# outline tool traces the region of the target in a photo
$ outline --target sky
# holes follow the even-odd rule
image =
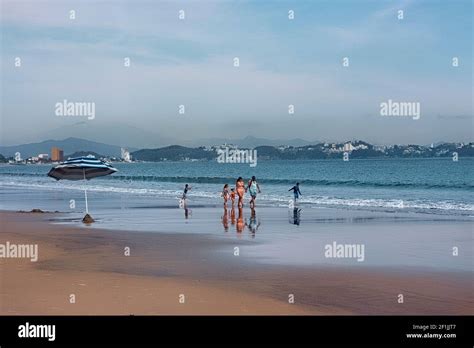
[[[82,121],[105,132],[116,123],[137,128],[177,142],[213,138],[242,138],[249,136],[272,139],[300,138],[312,141],[342,141],[358,139],[380,144],[429,143],[441,141],[473,141],[472,74],[472,0],[386,1],[382,0],[282,1],[143,1],[90,1],[1,0],[1,90],[0,145],[9,145],[42,140],[46,133]],[[95,104],[95,118],[55,115],[55,105],[65,99],[70,102],[88,102]],[[420,103],[420,117],[381,116],[380,104],[387,101]],[[130,58],[130,66],[123,66],[126,57]],[[458,66],[453,67],[453,56],[458,58]],[[288,113],[289,105],[294,105],[294,114]],[[185,19],[179,19],[180,10],[184,10]],[[184,114],[179,113],[179,105],[184,105]],[[294,12],[294,19],[288,19],[290,10]],[[350,65],[342,65],[346,56]],[[240,65],[234,66],[236,56]]]

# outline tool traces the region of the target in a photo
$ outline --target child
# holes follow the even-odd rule
[[[223,196],[224,202],[224,207],[227,207],[227,201],[229,197],[229,189],[228,184],[225,184],[223,188],[223,190],[221,194],[222,198]]]
[[[185,187],[183,193],[182,200],[184,201],[186,200],[188,191],[191,189],[191,188],[192,187],[187,184],[185,184]]]
[[[299,188],[299,183],[295,183],[297,184],[288,190],[289,191],[293,190],[294,196],[294,201],[296,202],[300,195],[302,195]]]
[[[230,197],[232,202],[232,208],[234,208],[236,193],[234,188],[232,188],[230,193]]]

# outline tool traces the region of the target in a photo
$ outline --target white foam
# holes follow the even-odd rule
[[[298,201],[301,204],[331,206],[396,209],[402,210],[413,209],[432,210],[455,211],[474,211],[474,204],[448,201],[431,201],[415,200],[385,199],[348,198],[348,199],[325,196],[306,196]],[[89,182],[85,183],[81,181],[73,182],[39,182],[13,181],[9,180],[7,181],[0,181],[0,186],[23,187],[31,189],[64,190],[84,190],[86,187],[88,191],[118,193],[139,195],[162,196],[177,198],[182,195],[182,190],[173,190],[161,188],[153,188],[121,187],[109,185],[99,185]],[[288,203],[291,198],[287,196],[271,195],[260,194],[259,200],[272,205],[279,206],[288,206]],[[191,190],[188,197],[205,198],[216,200],[220,199],[220,192],[199,191]]]

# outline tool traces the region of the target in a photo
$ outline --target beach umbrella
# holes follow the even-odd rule
[[[118,170],[109,164],[92,156],[83,157],[71,158],[52,168],[47,175],[57,180],[67,179],[68,180],[89,180],[96,177],[109,175],[114,173]],[[83,220],[84,221],[87,217],[90,219],[88,208],[87,193],[87,187],[84,188],[85,195],[86,211],[86,215]]]

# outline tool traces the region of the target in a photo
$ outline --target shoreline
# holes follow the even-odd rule
[[[39,261],[0,258],[2,277],[0,313],[4,315],[43,314],[49,315],[96,314],[221,314],[225,315],[238,314],[342,315],[363,314],[472,314],[472,273],[442,272],[413,270],[328,267],[304,267],[273,265],[256,263],[242,255],[237,257],[232,254],[235,245],[244,246],[250,243],[245,240],[228,240],[202,234],[175,234],[105,230],[52,224],[50,219],[58,214],[15,213],[2,211],[0,215],[0,243],[37,243],[39,247]],[[396,296],[400,293],[405,294],[405,304],[398,304]],[[76,294],[76,304],[69,303],[69,295]],[[130,256],[124,256],[124,247],[130,247]],[[185,294],[185,303],[179,303],[179,294]],[[289,294],[294,294],[294,304],[288,303]]]

